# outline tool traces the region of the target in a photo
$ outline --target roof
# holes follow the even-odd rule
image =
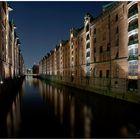
[[[111,8],[113,7],[111,6],[115,5],[113,4],[117,2],[111,2],[107,4],[102,6],[103,10],[104,11],[109,10]]]
[[[102,6],[106,9],[102,9],[104,10],[100,15],[95,18],[93,22],[95,23],[95,22],[104,16],[108,14],[107,13],[111,12],[113,10],[119,6],[119,5],[123,3],[121,2],[115,1],[117,2],[111,2],[111,4],[106,5]]]

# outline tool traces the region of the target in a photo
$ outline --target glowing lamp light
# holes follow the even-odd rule
[[[5,83],[1,80],[0,83],[1,84]]]

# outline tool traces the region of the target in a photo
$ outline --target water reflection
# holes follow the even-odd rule
[[[70,126],[71,128],[70,129],[72,139],[74,136],[75,122],[75,105],[74,98],[72,97],[70,105]]]
[[[17,137],[18,132],[20,127],[21,121],[21,114],[20,110],[21,112],[20,107],[20,96],[19,94],[15,97],[17,98],[13,101],[12,106],[12,107],[8,113],[6,121],[7,126],[7,130],[8,136],[9,138],[16,137]]]
[[[33,78],[29,76],[26,79],[23,84],[22,89],[16,97],[12,104],[11,108],[6,117],[6,128],[6,132],[9,138],[71,138],[134,138],[139,137],[140,133],[140,122],[139,120],[140,116],[139,109],[139,105],[123,102],[119,100],[113,99],[103,96],[85,92],[80,90],[67,87],[49,83]],[[5,126],[0,126],[5,129]]]
[[[62,131],[64,137],[75,138],[104,138],[127,137],[127,138],[131,137],[136,137],[133,132],[133,136],[132,136],[130,131],[127,131],[128,127],[118,127],[117,125],[120,120],[123,122],[125,120],[122,118],[128,118],[127,123],[129,123],[128,119],[133,119],[131,118],[135,116],[130,113],[131,112],[133,107],[131,109],[129,104],[125,104],[115,100],[115,99],[111,100],[107,98],[103,97],[99,97],[83,94],[81,93],[77,90],[62,86],[43,82],[39,80],[39,87],[40,93],[42,97],[45,102],[49,107],[50,112],[54,113],[53,114],[60,126],[59,127],[60,131]],[[139,115],[140,116],[139,112],[137,115]],[[133,110],[136,113],[135,111]]]
[[[59,104],[60,109],[59,107],[60,111],[60,122],[62,125],[63,121],[63,115],[64,105],[63,94],[58,88],[59,96],[59,100],[60,106]]]
[[[92,115],[91,107],[90,109],[89,107],[85,105],[83,109],[84,117],[84,130],[85,138],[90,138],[91,136],[91,127]]]
[[[67,91],[66,90],[68,89],[62,89],[61,87],[59,88],[43,82],[39,81],[39,86],[41,95],[44,101],[45,101],[50,104],[51,108],[54,112],[55,117],[60,119],[59,120],[60,124],[63,125],[64,129],[68,132],[65,133],[68,133],[69,137],[73,138],[77,136],[77,137],[81,137],[90,138],[91,136],[91,125],[93,117],[92,116],[92,112],[91,108],[86,105],[80,105],[77,101],[77,105],[76,102],[76,98],[71,94]],[[75,134],[76,128],[77,127],[78,127],[82,130],[78,130]],[[76,116],[77,113],[79,113],[81,114],[77,116],[77,119]],[[75,109],[76,105],[78,110]],[[76,113],[77,110],[78,112]],[[82,122],[81,120],[82,117]]]

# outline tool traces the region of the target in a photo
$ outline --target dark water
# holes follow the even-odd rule
[[[6,123],[4,127],[6,132],[6,137],[13,138],[120,138],[134,138],[138,137],[138,133],[140,129],[140,105],[125,102],[100,95],[87,92],[63,86],[47,83],[27,76],[21,89],[17,95],[10,108],[6,118]]]

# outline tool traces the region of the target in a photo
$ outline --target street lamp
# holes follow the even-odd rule
[[[1,77],[0,82],[1,85],[4,83]]]

